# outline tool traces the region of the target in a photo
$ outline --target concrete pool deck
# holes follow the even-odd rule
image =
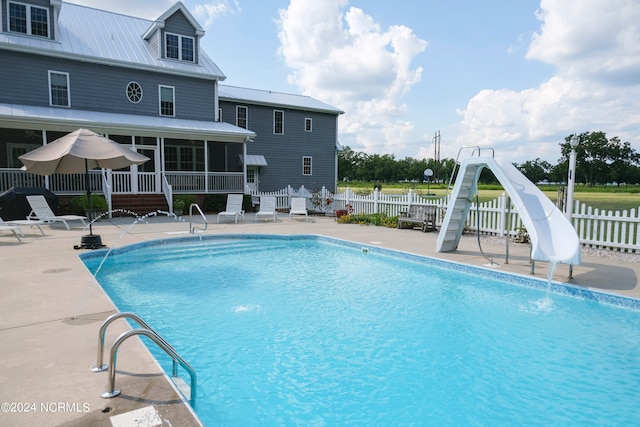
[[[23,228],[26,235],[20,244],[11,233],[0,233],[0,355],[0,425],[21,426],[91,426],[132,425],[135,418],[155,416],[163,425],[184,426],[200,425],[160,370],[144,345],[136,338],[127,341],[119,348],[116,385],[123,393],[112,399],[104,399],[99,396],[107,388],[108,372],[93,373],[89,370],[95,365],[99,327],[106,318],[117,311],[110,300],[97,284],[77,256],[86,250],[73,250],[86,232],[78,228],[67,230],[63,228],[43,226],[44,236],[36,229]],[[306,234],[321,235],[479,266],[487,266],[489,262],[482,256],[475,236],[464,236],[456,253],[435,253],[437,232],[423,233],[416,231],[337,223],[334,218],[310,217],[310,221],[289,221],[286,214],[280,214],[279,220],[255,223],[253,214],[247,214],[243,222],[216,224],[216,215],[208,215],[209,225],[205,234]],[[553,279],[604,292],[640,298],[640,264],[583,254],[582,265],[573,267],[574,280],[568,280],[568,265],[559,265]],[[134,223],[133,218],[117,218],[94,223],[93,230],[109,248],[140,242],[188,234],[188,223],[164,217],[150,217],[147,223]],[[505,243],[496,239],[482,240],[482,250],[499,265],[494,269],[530,276],[529,245],[509,243],[509,263],[505,264]],[[105,362],[111,344],[116,337],[130,328],[124,320],[117,320],[107,331],[105,343]],[[545,279],[549,263],[537,262],[534,276]],[[147,408],[151,413],[130,412]]]

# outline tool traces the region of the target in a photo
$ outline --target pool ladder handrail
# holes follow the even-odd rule
[[[189,401],[191,406],[195,409],[197,382],[196,375],[194,370],[177,352],[172,346],[168,343],[142,319],[134,313],[128,312],[119,312],[108,317],[103,323],[99,331],[97,362],[96,366],[91,368],[92,372],[98,372],[109,371],[109,378],[108,389],[100,395],[104,398],[110,398],[118,396],[121,391],[115,387],[115,382],[117,351],[122,343],[131,336],[140,335],[147,336],[171,357],[173,365],[172,374],[173,379],[178,377],[178,363],[189,373],[191,382]],[[143,328],[132,329],[121,334],[114,342],[111,347],[110,353],[109,366],[103,364],[104,343],[107,326],[116,320],[121,318],[128,318],[134,321]]]
[[[199,213],[204,222],[204,228],[201,228],[202,231],[206,231],[208,226],[208,221],[198,204],[194,203],[192,203],[189,207],[189,230],[190,234],[194,234],[196,229],[196,227],[192,222],[193,208],[195,207]]]

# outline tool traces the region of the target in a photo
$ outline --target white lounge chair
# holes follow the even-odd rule
[[[242,209],[243,199],[243,194],[228,194],[226,207],[224,211],[219,213],[218,212],[217,221],[219,223],[221,217],[225,218],[234,217],[236,224],[239,217],[244,219],[244,210]]]
[[[276,197],[270,196],[260,196],[260,207],[258,211],[255,216],[256,223],[260,217],[272,217],[275,222],[277,220],[276,203]]]
[[[18,241],[22,243],[21,236],[23,237],[24,235],[23,231],[19,225],[14,225],[5,223],[1,218],[0,221],[0,231],[11,231],[18,240]]]
[[[84,227],[86,227],[86,217],[77,215],[55,215],[48,204],[45,197],[41,195],[32,195],[26,197],[29,204],[32,210],[27,219],[27,221],[38,221],[41,223],[51,224],[57,222],[62,222],[69,231],[70,227],[67,221],[81,221]]]
[[[306,198],[294,197],[291,200],[291,208],[289,214],[290,221],[294,215],[304,215],[306,222],[308,219],[308,212],[306,208]]]
[[[45,234],[40,225],[45,223],[43,221],[35,220],[14,220],[4,221],[0,216],[0,226],[16,226],[20,229],[20,233],[22,237],[24,237],[24,233],[20,227],[20,226],[24,225],[28,225],[32,228],[34,226],[38,228],[42,235],[46,235]]]

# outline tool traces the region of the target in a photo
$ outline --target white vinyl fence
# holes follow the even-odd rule
[[[441,225],[448,202],[445,198],[419,195],[410,190],[405,194],[398,195],[384,194],[376,190],[372,193],[364,195],[354,193],[349,187],[342,193],[333,194],[324,188],[314,191],[310,191],[303,187],[296,189],[290,187],[274,192],[252,192],[256,204],[260,196],[276,196],[278,210],[290,207],[290,197],[307,197],[307,208],[327,214],[340,210],[349,208],[356,214],[382,214],[392,217],[407,211],[411,205],[434,205],[438,206],[437,225]],[[636,253],[640,253],[640,208],[614,212],[595,209],[576,200],[572,217],[572,222],[583,246]],[[513,206],[507,206],[507,197],[503,194],[500,198],[477,205],[472,203],[467,220],[466,225],[469,230],[475,232],[479,224],[480,232],[484,234],[504,236],[507,232],[514,237],[524,230],[519,215]]]

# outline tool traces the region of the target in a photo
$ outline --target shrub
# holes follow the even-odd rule
[[[183,203],[183,208],[185,208],[188,210],[189,206],[193,203],[198,203],[198,199],[196,195],[188,194],[182,194],[174,196],[174,210],[176,207],[176,202],[178,201],[182,201]]]
[[[69,212],[73,214],[81,215],[85,215],[85,211],[89,209],[89,205],[87,195],[76,196],[72,198],[69,204]],[[108,211],[108,205],[104,196],[97,194],[91,194],[91,208],[95,211],[104,212]]]
[[[340,217],[337,221],[341,224],[355,224],[368,225],[381,226],[391,228],[397,228],[397,216],[389,217],[384,214],[348,214]]]

